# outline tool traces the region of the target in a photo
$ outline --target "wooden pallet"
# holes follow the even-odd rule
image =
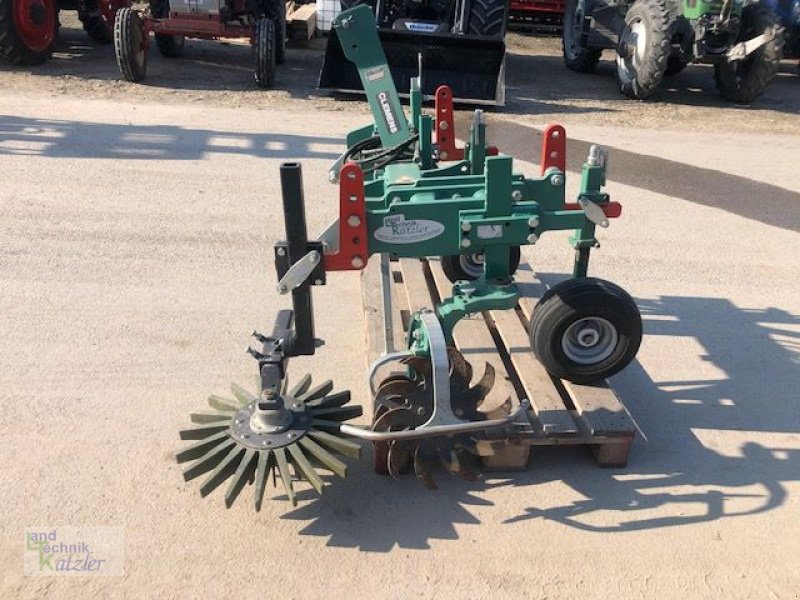
[[[290,40],[307,41],[313,37],[316,29],[316,6],[313,4],[303,4],[295,3],[294,0],[290,0],[286,2],[286,14],[287,34]]]
[[[482,375],[484,361],[492,364],[496,372],[495,386],[481,409],[494,407],[510,397],[517,406],[521,398],[527,398],[532,405],[525,423],[515,423],[516,434],[511,440],[479,441],[477,449],[486,470],[526,469],[532,446],[553,445],[580,445],[589,448],[600,466],[625,466],[637,426],[608,383],[589,386],[552,378],[532,355],[527,332],[527,323],[533,309],[545,288],[537,279],[529,266],[523,262],[515,275],[522,297],[516,311],[491,311],[465,319],[459,323],[454,332],[456,346],[473,365],[476,379]],[[451,286],[436,259],[401,259],[390,263],[392,286],[394,337],[395,348],[402,350],[411,313],[426,307],[430,308],[442,298],[450,295]],[[384,350],[384,342],[379,257],[373,256],[362,275],[362,296],[367,323],[367,358],[370,365]]]

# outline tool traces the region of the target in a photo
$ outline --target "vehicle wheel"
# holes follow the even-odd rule
[[[273,21],[265,17],[261,17],[256,23],[254,30],[255,77],[256,82],[259,88],[268,89],[274,85],[276,65],[275,56],[275,30]]]
[[[672,76],[677,74],[684,70],[688,63],[682,57],[678,56],[670,56],[667,62],[667,66],[665,70],[665,76]]]
[[[505,0],[472,0],[466,31],[469,34],[484,37],[493,37],[502,39],[505,35],[509,3]]]
[[[454,283],[460,280],[475,280],[481,277],[484,271],[484,267],[483,254],[465,254],[461,255],[441,256],[441,265],[444,273],[450,282]],[[519,265],[521,257],[520,249],[517,245],[511,248],[509,260],[512,274],[516,271]]]
[[[577,278],[560,283],[547,292],[535,307],[529,330],[529,336],[534,354],[551,375],[578,383],[589,383],[602,380],[616,373],[628,365],[635,356],[641,343],[642,331],[641,317],[637,307],[630,295],[617,285],[597,278]]]
[[[113,42],[113,28],[114,18],[113,13],[109,17],[102,12],[96,1],[89,1],[85,3],[85,10],[79,12],[78,16],[87,35],[97,44],[109,44]]]
[[[562,49],[565,65],[570,69],[577,72],[586,73],[594,71],[602,53],[602,49],[589,47],[584,44],[583,34],[589,31],[588,20],[585,10],[585,0],[567,0],[564,13],[562,35]]]
[[[184,36],[177,35],[155,34],[155,42],[161,54],[167,58],[176,58],[181,56],[183,52],[185,44],[185,40]]]
[[[742,42],[764,34],[773,38],[742,60],[725,62],[715,65],[715,83],[722,97],[737,103],[749,103],[758,97],[776,74],[782,54],[784,41],[782,29],[777,15],[768,7],[758,4],[751,4],[744,7],[741,19],[741,28],[736,42]]]
[[[0,57],[16,65],[29,66],[41,64],[50,58],[57,37],[58,25],[58,9],[56,0],[1,0],[0,5]]]
[[[132,82],[140,82],[145,78],[147,63],[147,41],[142,18],[136,10],[127,7],[120,9],[117,13],[114,25],[114,46],[118,66],[125,80]]]
[[[617,78],[621,92],[629,98],[643,99],[650,95],[661,82],[665,73],[671,50],[667,12],[663,0],[636,0],[625,16],[625,26],[618,42],[617,55]]]
[[[272,19],[275,29],[275,64],[282,65],[286,59],[286,3],[281,0],[277,0],[276,4],[271,4],[266,16]]]

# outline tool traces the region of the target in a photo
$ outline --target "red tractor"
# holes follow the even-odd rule
[[[86,32],[98,44],[110,44],[113,40],[113,26],[115,15],[118,9],[130,5],[130,0],[0,0],[0,57],[16,65],[35,65],[43,63],[50,58],[58,35],[59,23],[58,15],[60,10],[76,10]]]
[[[176,58],[182,54],[185,38],[208,39],[249,38],[254,52],[254,73],[256,84],[262,88],[271,88],[274,82],[276,65],[283,63],[285,55],[286,27],[286,11],[285,0],[172,0],[150,0],[145,8],[124,8],[117,16],[114,32],[115,53],[121,74],[126,81],[139,82],[145,78],[147,65],[147,53],[152,33],[159,51],[165,58]]]

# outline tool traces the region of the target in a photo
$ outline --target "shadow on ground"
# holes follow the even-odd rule
[[[117,125],[75,121],[34,119],[12,116],[0,115],[0,154],[76,158],[112,158],[174,160],[197,160],[210,153],[219,154],[246,155],[267,158],[311,158],[336,159],[343,150],[340,138],[286,134],[259,134],[187,128],[176,126]]]
[[[657,529],[763,513],[779,507],[787,501],[786,483],[800,480],[800,423],[797,390],[800,385],[800,317],[779,309],[755,310],[742,309],[723,299],[664,296],[658,300],[640,302],[648,343],[658,343],[658,337],[685,338],[703,349],[701,359],[714,366],[717,377],[697,380],[654,381],[638,361],[614,378],[613,385],[646,437],[638,436],[627,469],[598,469],[588,453],[578,448],[535,448],[531,470],[507,475],[487,474],[481,482],[470,484],[439,474],[440,491],[428,492],[409,475],[398,481],[374,475],[366,464],[371,460],[371,449],[346,482],[331,486],[325,498],[284,515],[285,519],[309,522],[300,533],[329,538],[328,544],[384,553],[394,548],[428,548],[431,540],[459,538],[458,525],[479,523],[473,508],[490,506],[492,489],[510,485],[527,488],[523,494],[530,504],[505,518],[508,527],[532,519],[547,519],[585,531],[614,532]],[[538,484],[563,481],[580,499],[561,506],[539,506],[536,501]],[[714,436],[734,435],[737,441],[720,453],[702,441],[704,431]],[[793,442],[785,446],[763,443],[759,435],[788,433]],[[551,285],[563,277],[544,274],[541,279]]]

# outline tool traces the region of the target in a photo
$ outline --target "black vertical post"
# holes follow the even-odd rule
[[[305,214],[301,167],[299,163],[290,162],[281,164],[280,171],[282,197],[289,265],[293,265],[306,254],[308,240]],[[309,355],[314,354],[315,345],[313,311],[310,282],[306,281],[292,291],[292,300],[294,312],[294,335],[285,348],[288,355]]]

